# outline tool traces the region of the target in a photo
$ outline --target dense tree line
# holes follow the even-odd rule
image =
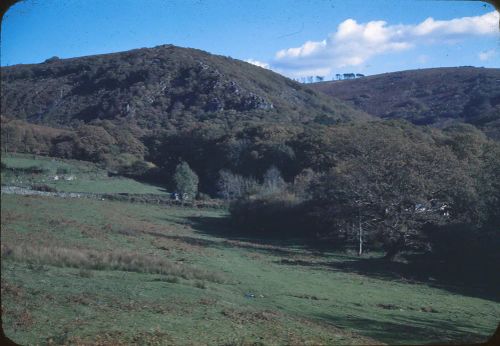
[[[275,122],[242,121],[229,124],[213,122],[191,122],[177,128],[169,127],[146,133],[129,126],[120,126],[111,122],[103,121],[92,125],[82,125],[71,131],[55,132],[41,137],[32,129],[16,131],[14,126],[2,126],[2,146],[11,151],[13,147],[30,152],[31,140],[42,139],[45,152],[55,156],[99,162],[118,173],[163,184],[170,190],[194,196],[198,193],[224,199],[229,203],[233,222],[241,229],[245,227],[265,235],[321,237],[340,245],[355,245],[361,253],[367,246],[385,249],[388,259],[405,249],[427,250],[443,246],[443,234],[450,232],[445,241],[455,238],[452,230],[463,230],[460,237],[464,239],[473,234],[492,236],[499,229],[500,191],[500,145],[470,125],[458,125],[442,130],[426,127],[419,127],[401,121],[385,121],[328,125],[311,123],[306,126]]]
[[[364,244],[385,250],[388,258],[392,258],[402,250],[432,250],[433,242],[440,237],[440,232],[452,229],[467,229],[466,239],[478,235],[498,233],[499,222],[500,198],[499,178],[500,172],[500,147],[497,142],[490,141],[479,131],[470,126],[458,126],[445,131],[417,128],[405,123],[372,123],[361,125],[341,125],[316,132],[316,136],[304,136],[303,132],[293,147],[318,153],[308,157],[316,162],[308,162],[309,166],[279,190],[271,193],[264,183],[256,193],[240,197],[231,206],[233,220],[243,226],[265,232],[298,233],[309,236],[318,235],[339,244],[356,244],[361,254]]]

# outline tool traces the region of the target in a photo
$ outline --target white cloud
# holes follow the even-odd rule
[[[245,61],[251,64],[264,68],[269,69],[269,64],[267,63],[252,59],[245,60]]]
[[[494,11],[481,16],[456,18],[451,20],[435,20],[432,18],[428,18],[424,21],[413,28],[414,34],[418,36],[433,35],[480,35],[485,34],[498,33],[498,27],[499,17],[498,12]]]
[[[286,50],[282,50],[276,53],[276,58],[283,58],[287,56],[296,57],[305,56],[309,56],[314,54],[320,51],[326,47],[326,40],[319,42],[308,41],[303,46],[296,48],[291,48]]]
[[[487,61],[492,59],[492,58],[496,56],[497,52],[496,53],[495,49],[491,49],[489,50],[480,52],[478,55],[479,60],[483,61]]]
[[[308,41],[299,47],[284,49],[277,52],[274,59],[270,64],[272,69],[292,77],[298,77],[310,75],[328,75],[335,69],[353,66],[359,66],[365,63],[372,57],[383,54],[408,50],[423,44],[449,43],[464,39],[471,36],[498,34],[499,13],[495,11],[480,16],[456,18],[449,20],[436,20],[431,17],[416,25],[390,25],[384,21],[371,21],[367,23],[358,23],[353,19],[348,19],[339,24],[336,31],[328,35],[326,39],[319,41]],[[420,60],[428,59],[427,57]]]

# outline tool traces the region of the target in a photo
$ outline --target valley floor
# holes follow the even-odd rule
[[[297,245],[238,238],[223,221],[226,215],[222,210],[169,207],[87,199],[66,199],[54,197],[7,195],[2,194],[1,227],[2,258],[1,283],[3,328],[6,335],[18,344],[169,344],[182,345],[309,344],[416,344],[438,342],[484,341],[493,333],[500,316],[499,299],[463,293],[458,289],[421,282],[402,277],[351,270],[356,262],[369,263],[377,258],[360,259],[343,253],[324,251]]]

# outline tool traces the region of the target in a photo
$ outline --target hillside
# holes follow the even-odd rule
[[[199,50],[165,45],[152,48],[146,48],[117,53],[67,59],[52,58],[40,64],[18,65],[2,68],[2,115],[25,120],[29,122],[64,127],[74,127],[80,124],[105,119],[115,122],[124,120],[129,124],[137,124],[140,129],[151,129],[170,125],[177,127],[181,123],[209,120],[226,124],[242,120],[305,121],[330,119],[328,121],[347,120],[366,115],[341,102],[317,94],[309,88],[265,69],[227,57],[212,55]]]
[[[500,257],[500,141],[492,140],[472,124],[495,136],[499,105],[497,70],[455,69],[404,72],[312,86],[317,89],[342,86],[344,102],[251,64],[190,49],[162,46],[157,48],[65,60],[52,58],[41,64],[2,68],[1,161],[1,269],[2,321],[6,334],[19,344],[80,345],[172,344],[243,345],[285,344],[308,345],[471,343],[484,341],[496,327],[500,311],[497,269]]]
[[[333,81],[311,84],[311,88],[347,102],[373,115],[388,119],[404,119],[418,125],[432,125],[438,127],[443,127],[458,122],[465,122],[476,126],[494,138],[500,139],[500,69],[465,67],[456,68],[439,68],[416,70],[388,73],[350,80]]]

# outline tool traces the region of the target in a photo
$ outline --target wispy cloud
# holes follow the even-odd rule
[[[251,64],[264,68],[269,69],[269,67],[270,67],[268,63],[263,62],[253,59],[247,59],[245,61]]]
[[[494,11],[480,16],[456,18],[449,20],[436,20],[430,17],[420,23],[412,25],[399,24],[391,25],[382,20],[359,23],[353,19],[348,19],[339,24],[336,30],[323,40],[319,41],[308,41],[298,47],[289,48],[278,51],[271,63],[255,62],[256,65],[263,66],[292,77],[298,77],[310,75],[330,75],[334,69],[359,66],[378,55],[404,51],[423,45],[444,44],[456,42],[469,37],[498,34],[499,13]],[[480,59],[488,59],[489,55],[485,51]]]
[[[480,52],[478,55],[479,60],[483,61],[487,61],[490,60],[497,55],[497,53],[495,49],[491,49],[489,50]]]

